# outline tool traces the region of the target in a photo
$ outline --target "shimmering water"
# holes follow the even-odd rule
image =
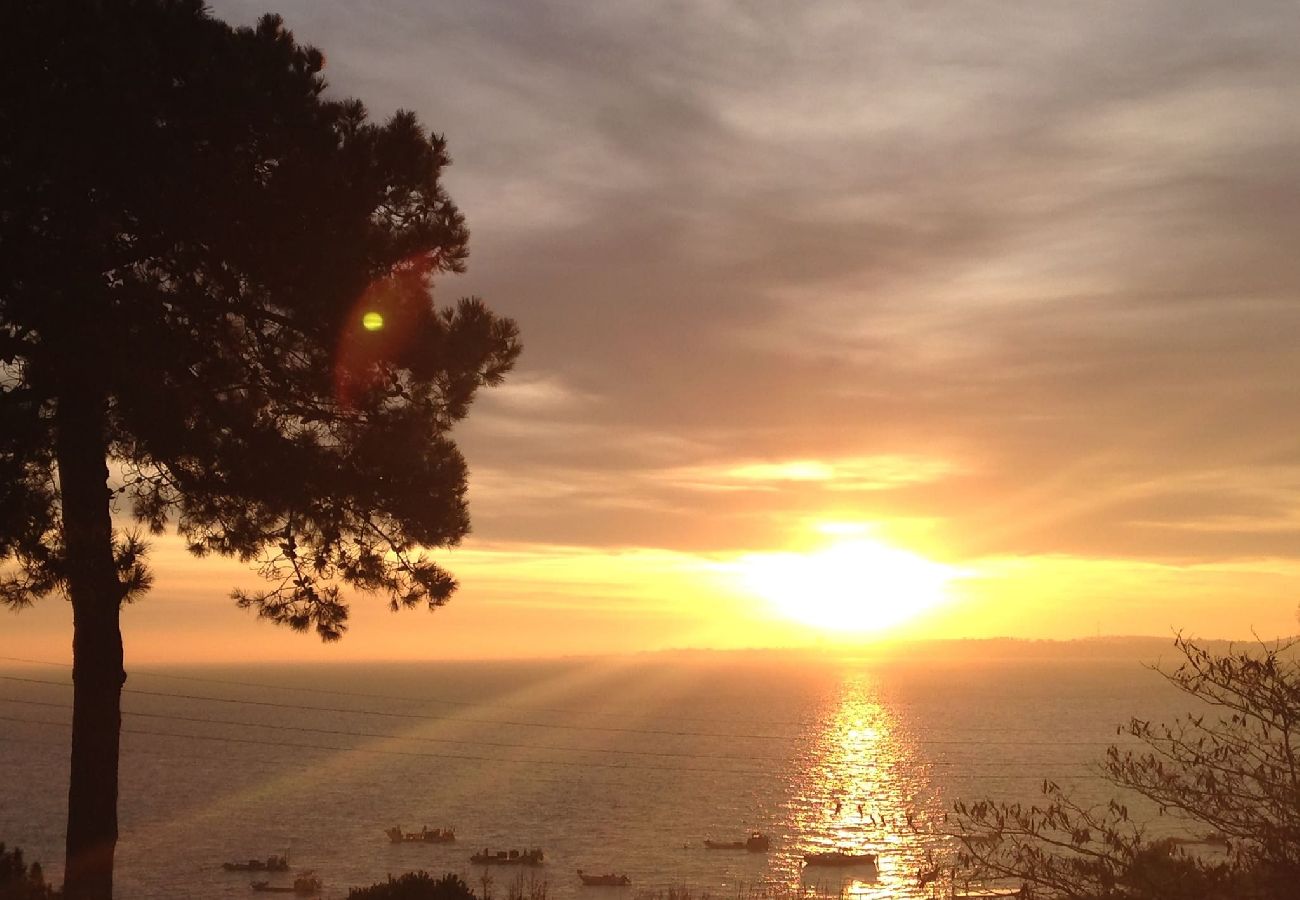
[[[549,897],[626,900],[673,885],[724,898],[748,891],[850,893],[865,899],[922,897],[915,875],[943,839],[925,834],[956,798],[1031,799],[1045,777],[1099,800],[1113,791],[1088,770],[1130,715],[1170,718],[1179,702],[1158,677],[1134,663],[1029,662],[873,665],[725,657],[684,660],[652,657],[633,661],[409,664],[134,671],[125,698],[118,883],[121,898],[249,897],[248,876],[222,872],[219,863],[290,851],[295,867],[313,868],[326,884],[325,898],[406,870],[457,871],[478,888],[484,873],[467,859],[480,848],[543,847]],[[67,787],[67,726],[70,713],[66,669],[6,669],[0,692],[0,836],[59,874]],[[822,849],[870,850],[881,855],[876,872],[802,869],[801,854]],[[383,830],[454,826],[459,840],[449,845],[390,845]],[[772,836],[769,854],[704,850],[703,839],[740,839],[752,829]],[[628,873],[632,888],[581,888],[574,871]],[[491,871],[498,897],[514,873]]]

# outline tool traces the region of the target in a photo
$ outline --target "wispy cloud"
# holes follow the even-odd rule
[[[954,465],[947,460],[901,455],[826,459],[803,458],[774,461],[729,461],[718,465],[675,468],[655,473],[656,479],[690,489],[707,490],[776,490],[791,484],[815,486],[832,491],[880,491],[939,480],[955,471]]]
[[[334,89],[363,96],[379,111],[408,106],[449,137],[456,160],[448,182],[475,230],[470,275],[439,286],[443,296],[474,292],[520,320],[527,351],[512,386],[485,395],[459,435],[474,470],[473,503],[478,534],[512,540],[693,548],[766,547],[806,520],[927,520],[955,555],[1052,555],[1183,563],[1300,555],[1291,467],[1300,463],[1293,422],[1300,397],[1300,118],[1293,115],[1300,76],[1300,22],[1291,3],[1160,0],[1090,4],[998,0],[940,7],[824,1],[597,4],[570,0],[383,3],[360,18],[343,0],[283,0],[289,25],[327,50]],[[262,10],[253,0],[217,0],[216,12],[246,21]]]

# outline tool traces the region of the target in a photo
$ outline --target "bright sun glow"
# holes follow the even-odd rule
[[[746,589],[770,601],[780,614],[794,621],[835,632],[863,633],[883,630],[901,624],[946,601],[946,584],[959,574],[957,570],[873,539],[844,539],[822,550],[809,553],[754,554],[741,559],[738,567]]]

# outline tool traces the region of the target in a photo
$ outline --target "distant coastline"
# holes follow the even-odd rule
[[[795,648],[698,649],[684,648],[633,654],[646,660],[657,658],[687,661],[728,660],[742,662],[813,661],[873,662],[998,661],[1136,661],[1154,663],[1161,659],[1181,658],[1174,645],[1174,635],[1163,636],[1117,635],[1058,640],[1003,637],[883,641],[851,646],[833,643]],[[1197,645],[1215,654],[1246,650],[1259,644],[1254,640],[1212,639],[1196,639]],[[1288,656],[1300,659],[1300,648],[1296,648]],[[1283,637],[1282,642],[1300,640],[1300,637]]]
[[[347,659],[334,661],[284,659],[238,660],[206,660],[189,663],[143,663],[130,670],[139,673],[250,667],[269,670],[314,669],[344,667],[380,668],[427,665],[483,664],[505,666],[520,664],[608,663],[618,665],[686,664],[709,667],[784,665],[864,665],[1047,662],[1101,662],[1154,664],[1181,659],[1172,634],[1165,636],[1117,635],[1066,639],[1033,639],[1008,637],[884,640],[853,644],[834,642],[793,647],[715,648],[668,648],[629,652],[506,657],[460,658]],[[1196,639],[1197,645],[1217,655],[1246,651],[1260,645],[1257,640]],[[35,671],[70,668],[66,663],[0,655],[0,670],[29,669]],[[1283,654],[1284,658],[1300,660],[1300,645]],[[1300,635],[1277,639],[1300,642]]]

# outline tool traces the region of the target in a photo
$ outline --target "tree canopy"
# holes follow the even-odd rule
[[[56,474],[57,403],[74,394],[102,406],[102,438],[120,500],[155,534],[174,522],[195,554],[221,553],[254,562],[271,584],[237,598],[270,619],[334,639],[344,630],[347,610],[338,585],[385,593],[393,608],[445,602],[456,586],[452,576],[416,548],[454,545],[467,531],[465,464],[447,433],[466,413],[477,387],[498,383],[519,352],[515,326],[472,298],[438,308],[429,300],[433,276],[463,269],[469,232],[440,180],[449,159],[442,137],[427,135],[409,111],[375,125],[360,102],[325,98],[321,52],[298,44],[275,15],[238,30],[209,17],[198,0],[87,4],[17,0],[4,11],[0,121],[0,558],[12,563],[0,587],[2,601],[16,607],[66,586],[67,557]],[[118,530],[114,555],[121,597],[130,600],[150,586],[140,537]]]
[[[151,587],[144,535],[175,527],[193,553],[232,555],[255,566],[268,583],[233,596],[263,617],[334,641],[347,629],[346,587],[384,595],[392,608],[445,604],[457,583],[425,550],[455,545],[467,533],[466,466],[450,435],[481,387],[499,383],[520,352],[516,326],[474,298],[435,304],[434,279],[465,268],[468,234],[462,215],[442,187],[447,144],[406,111],[374,124],[360,101],[326,97],[322,53],[297,43],[276,15],[236,29],[209,16],[200,0],[9,0],[0,11],[0,603],[19,609],[56,592],[73,605],[74,691],[65,895],[70,900],[111,898],[123,662],[119,607]]]

